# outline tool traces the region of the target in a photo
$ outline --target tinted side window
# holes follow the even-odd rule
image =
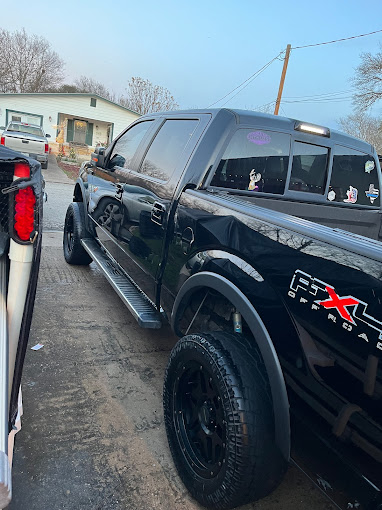
[[[125,133],[116,143],[113,149],[108,167],[118,166],[124,168],[129,168],[136,151],[139,145],[147,131],[151,126],[153,121],[145,121],[134,126]]]
[[[290,136],[286,134],[252,129],[239,129],[233,136],[226,149],[211,182],[212,186],[243,190],[280,194],[284,193],[286,179],[288,167],[290,147]]]
[[[377,171],[376,164],[372,156],[361,152],[337,145],[334,150],[332,175],[327,200],[352,204],[356,203],[361,205],[376,206],[380,205],[378,176]]]
[[[152,143],[144,159],[140,172],[164,181],[168,180],[174,171],[183,151],[191,137],[199,121],[197,120],[184,120],[175,119],[171,120],[167,120],[162,127]]]
[[[289,186],[289,190],[302,191],[313,193],[323,194],[325,190],[329,152],[328,148],[300,142],[294,142],[293,157],[291,177]]]

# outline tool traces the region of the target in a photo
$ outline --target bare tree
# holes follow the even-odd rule
[[[17,93],[28,92],[43,92],[50,88],[56,87],[63,81],[63,71],[64,63],[57,53],[51,49],[50,43],[44,38],[36,35],[29,36],[23,27],[23,30],[12,32],[0,28],[0,92],[7,92]]]
[[[339,124],[342,130],[351,135],[366,141],[374,146],[379,154],[382,154],[382,118],[373,117],[362,112],[358,111],[348,116],[338,120]]]
[[[102,97],[111,101],[116,102],[116,96],[114,92],[108,90],[105,85],[91,78],[84,76],[82,76],[74,81],[74,85],[78,92],[88,92],[96,94]]]
[[[361,110],[366,110],[376,102],[382,98],[382,44],[381,46],[381,51],[374,55],[369,52],[361,54],[362,63],[356,68],[356,73],[353,82],[358,92],[354,96],[354,104]]]
[[[169,90],[161,86],[155,85],[147,79],[144,79],[140,77],[132,77],[128,84],[127,95],[120,98],[119,102],[124,106],[138,113],[142,114],[165,110],[173,110],[179,108],[179,106],[169,91]]]

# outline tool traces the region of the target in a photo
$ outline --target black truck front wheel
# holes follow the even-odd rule
[[[88,254],[81,244],[81,238],[83,238],[86,231],[85,227],[84,216],[82,208],[82,203],[73,202],[68,207],[65,219],[64,229],[63,244],[64,257],[67,263],[74,265],[88,265],[92,262],[92,258]]]
[[[166,430],[173,459],[181,478],[193,497],[204,506],[219,509],[230,509],[261,498],[270,493],[279,484],[286,469],[286,463],[275,447],[273,407],[266,370],[257,346],[241,335],[219,332],[203,334],[194,334],[183,337],[176,345],[172,351],[166,372],[164,387],[164,410]]]

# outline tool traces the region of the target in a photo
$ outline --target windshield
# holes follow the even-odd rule
[[[8,127],[7,131],[16,132],[21,132],[43,137],[44,135],[42,129],[37,126],[27,125],[29,124],[23,124],[11,123]]]

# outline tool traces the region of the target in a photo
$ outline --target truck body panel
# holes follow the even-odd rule
[[[307,415],[318,423],[316,437],[332,449],[337,462],[346,464],[347,480],[360,478],[360,500],[354,482],[349,492],[365,508],[375,509],[381,503],[382,421],[382,267],[380,186],[381,168],[375,151],[369,144],[337,132],[296,121],[251,112],[223,110],[172,112],[147,115],[130,126],[98,160],[83,165],[74,200],[84,202],[89,232],[123,273],[128,274],[157,310],[169,318],[177,335],[187,335],[198,324],[208,329],[230,328],[234,313],[241,315],[243,332],[256,340],[256,316],[267,332],[258,344],[270,378],[275,416],[288,420],[287,399],[291,405],[292,443]],[[276,426],[277,444],[287,457],[288,440]],[[291,448],[297,459],[306,448]],[[281,399],[285,380],[288,396]],[[282,378],[276,377],[278,365],[282,370]]]

